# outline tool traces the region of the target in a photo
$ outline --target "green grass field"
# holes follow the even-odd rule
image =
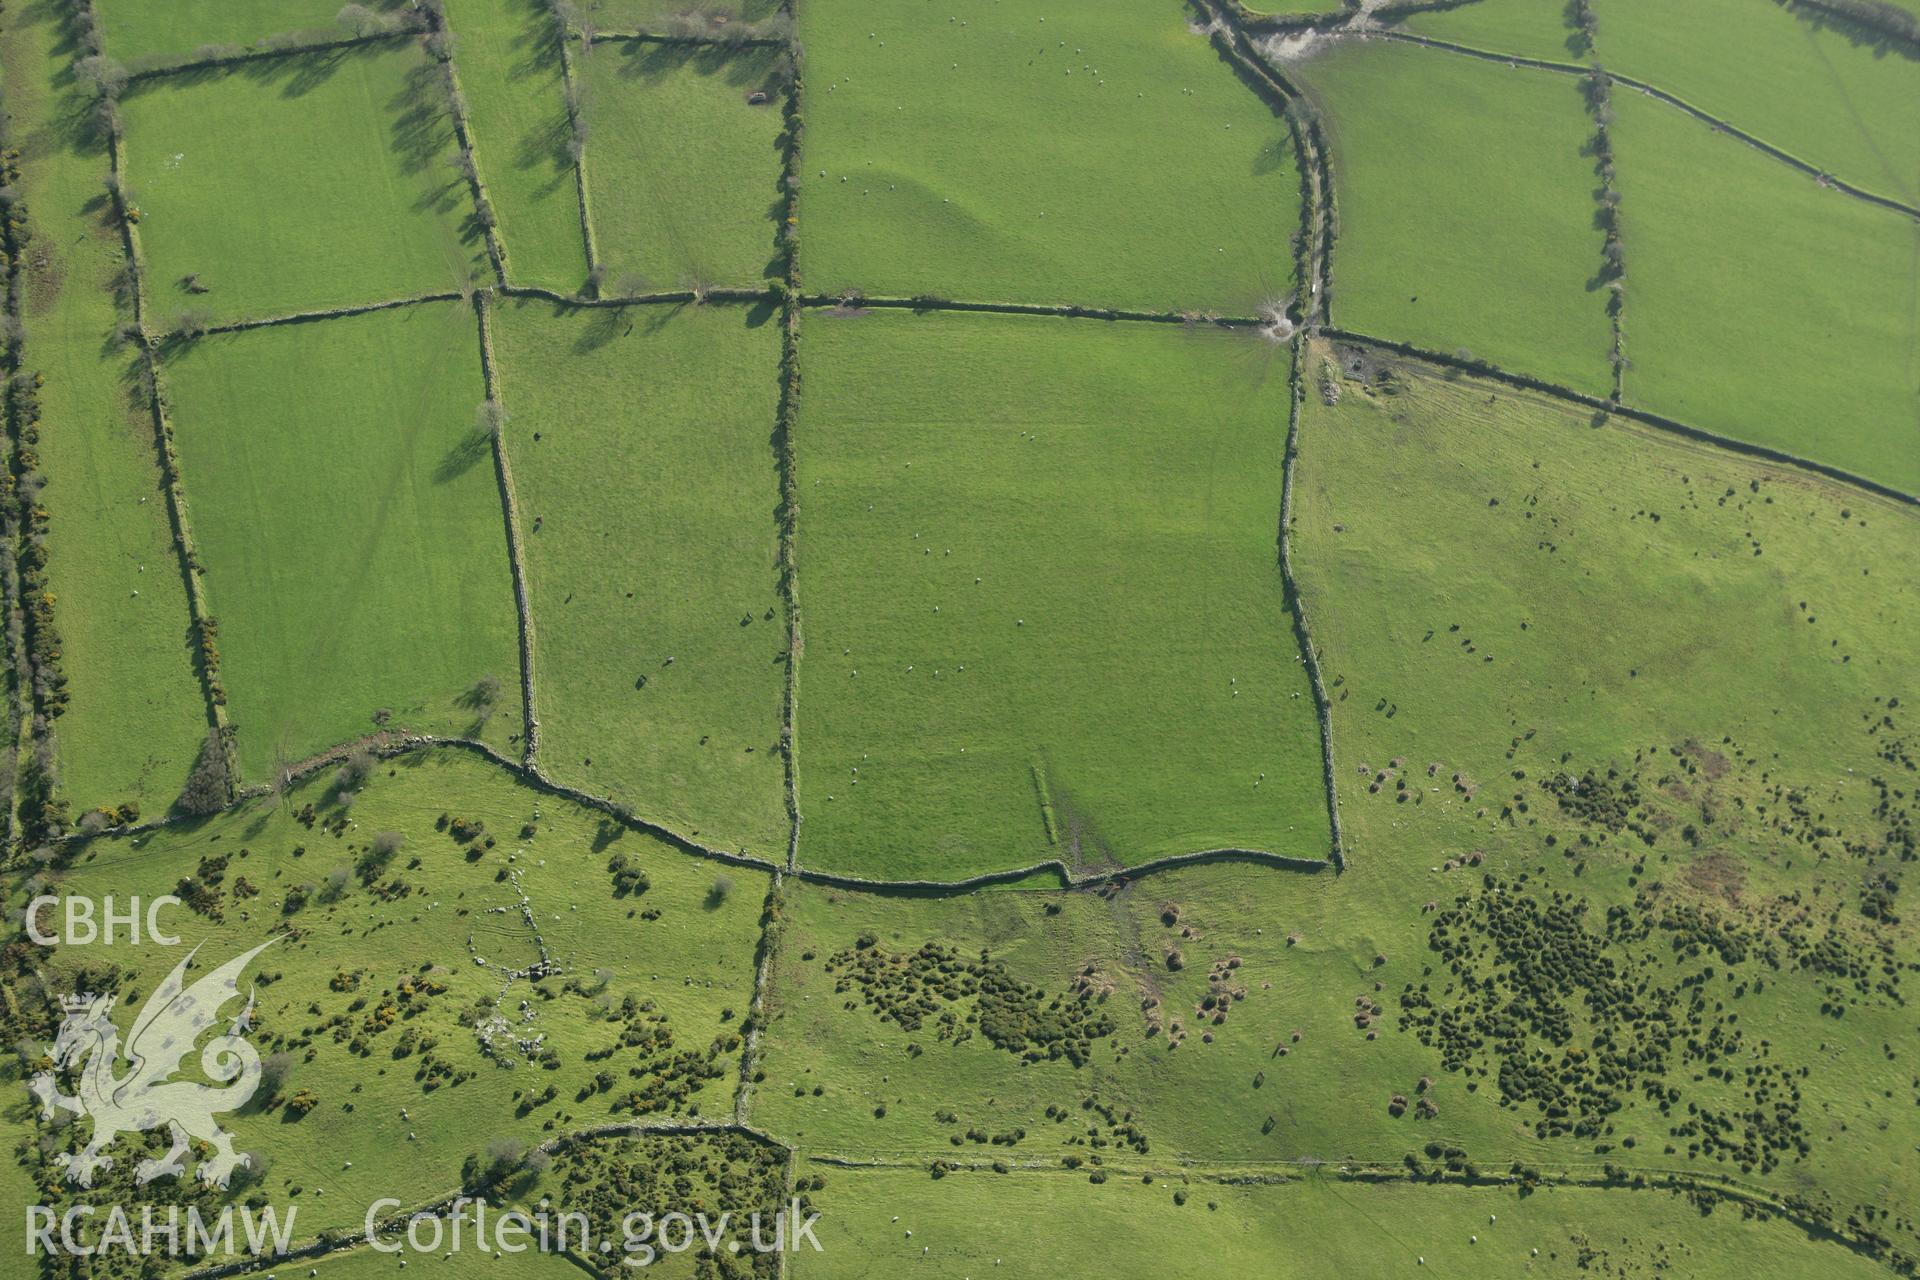
[[[566,150],[570,134],[558,29],[547,7],[538,0],[452,0],[447,18],[459,44],[458,69],[481,173],[498,218],[511,282],[573,292],[588,275],[575,170]]]
[[[159,473],[151,414],[136,394],[132,355],[102,342],[121,320],[107,286],[121,268],[121,239],[101,208],[98,180],[107,163],[106,151],[76,136],[81,107],[65,74],[49,77],[43,59],[61,45],[60,20],[50,0],[7,9],[6,101],[16,135],[26,139],[24,190],[36,238],[24,318],[35,336],[25,366],[44,375],[39,456],[49,483],[42,503],[50,512],[48,570],[71,702],[54,726],[62,784],[76,809],[137,803],[148,817],[161,816],[179,793],[206,730],[206,708],[192,663],[187,602]]]
[[[599,256],[621,293],[692,286],[755,286],[773,270],[781,162],[776,143],[782,127],[781,98],[774,74],[779,51],[761,48],[732,52],[628,41],[597,44],[590,56],[574,58],[588,126],[586,172]],[[754,106],[746,99],[755,92],[768,92],[769,100]]]
[[[1602,237],[1593,222],[1596,179],[1584,150],[1590,131],[1578,85],[1571,77],[1492,64],[1406,45],[1342,43],[1291,68],[1321,109],[1332,155],[1339,227],[1332,263],[1331,318],[1342,327],[1450,353],[1462,348],[1497,365],[1598,394],[1608,390],[1609,327],[1599,283]]]
[[[451,165],[453,136],[436,70],[414,42],[388,42],[363,50],[262,60],[235,70],[140,82],[122,100],[126,129],[126,182],[141,213],[139,227],[156,325],[170,327],[183,312],[226,321],[363,303],[462,286],[484,263],[466,182]]]
[[[108,55],[123,61],[159,56],[186,58],[205,46],[247,46],[265,37],[296,32],[324,33],[331,39],[349,34],[334,21],[341,7],[328,0],[100,0],[95,6],[105,33]],[[400,0],[365,0],[365,7],[376,10],[398,8]]]
[[[1043,15],[970,0],[933,18],[885,21],[851,0],[812,0],[800,8],[800,37],[808,52],[801,260],[809,290],[1086,305],[1247,315],[1293,290],[1291,237],[1299,230],[1299,181],[1287,128],[1186,25],[1188,15],[1172,5],[1152,10],[1069,0]]]
[[[1920,54],[1863,45],[1842,30],[1819,22],[1813,11],[1776,5],[1750,6],[1738,0],[1704,0],[1678,7],[1651,0],[1592,0],[1600,26],[1596,53],[1608,68],[1647,81],[1823,169],[1877,193],[1913,204],[1920,203],[1920,134],[1899,124],[1920,114]]]
[[[298,1205],[300,1240],[334,1227],[356,1232],[376,1197],[399,1197],[410,1208],[460,1184],[462,1160],[502,1138],[530,1145],[568,1129],[641,1116],[728,1116],[739,1078],[739,1023],[752,993],[754,938],[766,877],[732,868],[730,892],[715,898],[715,868],[634,833],[608,829],[601,816],[525,789],[463,752],[439,751],[382,761],[344,805],[330,771],[295,789],[280,803],[261,799],[211,821],[127,841],[81,845],[70,868],[7,879],[10,917],[43,885],[59,895],[163,894],[185,878],[207,893],[163,916],[182,945],[112,948],[123,1005],[136,1007],[191,946],[203,971],[277,935],[241,981],[256,984],[255,1046],[262,1057],[289,1054],[273,1104],[261,1103],[223,1117],[239,1149],[262,1157],[260,1189],[275,1203]],[[70,947],[32,951],[48,982],[69,991],[107,951]],[[650,879],[643,892],[619,895],[605,864],[623,854]],[[94,1195],[138,1204],[126,1152]],[[85,1197],[35,1158],[44,1196]],[[8,1148],[35,1129],[24,1108],[8,1108]],[[383,866],[370,851],[383,831],[404,838]],[[539,980],[506,974],[543,956],[554,971]],[[305,1090],[318,1100],[303,1116],[284,1105]],[[1,1238],[17,1251],[20,1218],[10,1215]],[[21,1060],[9,1054],[6,1083],[20,1091]],[[463,841],[448,814],[484,829]],[[648,1035],[622,1040],[629,1024]],[[497,1013],[510,1027],[486,1027]]]
[[[796,444],[801,507],[797,562],[806,619],[798,710],[803,864],[867,875],[953,879],[1057,857],[1075,866],[1126,866],[1163,854],[1236,846],[1324,858],[1328,847],[1315,717],[1281,589],[1276,547],[1287,407],[1286,351],[1244,332],[1009,317],[893,313],[809,315],[802,344],[810,371]]]
[[[1572,34],[1564,5],[1553,0],[1477,0],[1456,8],[1410,14],[1394,23],[1394,29],[1487,51],[1557,61],[1585,61],[1568,41]]]
[[[177,448],[213,612],[243,773],[264,782],[279,760],[296,761],[331,745],[377,732],[376,711],[387,710],[389,728],[474,735],[504,745],[521,727],[516,628],[508,552],[489,439],[475,422],[483,395],[475,316],[465,304],[442,302],[309,326],[293,325],[200,339],[166,359]],[[475,685],[490,676],[500,683],[490,707],[475,697]]]
[[[1909,219],[1820,188],[1806,178],[1658,103],[1616,93],[1616,139],[1628,270],[1626,392],[1630,402],[1724,434],[1845,469],[1911,493],[1920,490],[1920,229]],[[1845,249],[1818,255],[1803,250],[1815,242]]]
[[[765,307],[561,310],[543,302],[502,307],[495,317],[494,347],[510,421],[505,436],[515,481],[533,615],[542,766],[552,777],[617,800],[686,835],[784,862],[788,837],[781,735],[788,627],[778,588],[778,462],[769,437],[778,394],[778,326]]]
[[[1262,1184],[1257,1175],[1237,1184],[1184,1176],[1162,1167],[1151,1185],[1117,1174],[1103,1186],[1088,1187],[1086,1174],[1018,1170],[1004,1177],[982,1170],[931,1180],[924,1170],[839,1168],[804,1164],[826,1177],[826,1187],[812,1196],[821,1210],[821,1252],[803,1251],[791,1263],[796,1280],[878,1280],[903,1274],[1039,1278],[1082,1273],[1089,1258],[1100,1257],[1102,1274],[1140,1278],[1207,1277],[1228,1274],[1300,1278],[1342,1275],[1444,1277],[1680,1274],[1708,1278],[1880,1275],[1872,1264],[1779,1221],[1743,1222],[1737,1207],[1724,1205],[1705,1217],[1676,1194],[1555,1188],[1523,1197],[1508,1189],[1348,1184],[1324,1177]]]

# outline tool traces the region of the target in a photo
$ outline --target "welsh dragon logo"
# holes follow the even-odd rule
[[[226,1188],[236,1168],[251,1164],[250,1157],[233,1149],[233,1138],[213,1117],[242,1107],[258,1089],[262,1061],[245,1038],[254,1005],[254,997],[200,1053],[201,1068],[217,1085],[171,1079],[182,1069],[200,1036],[217,1021],[221,1008],[239,995],[239,977],[249,962],[272,943],[270,939],[187,986],[184,975],[198,947],[184,957],[146,1001],[131,1028],[124,1051],[111,1015],[117,996],[82,994],[60,998],[65,1015],[52,1050],[53,1070],[39,1073],[28,1084],[47,1119],[59,1108],[93,1120],[92,1138],[79,1153],[56,1156],[67,1180],[89,1188],[96,1171],[112,1168],[113,1158],[105,1153],[121,1134],[168,1127],[173,1144],[161,1159],[141,1159],[135,1170],[137,1184],[184,1173],[190,1138],[209,1143],[214,1152],[197,1164],[199,1181]],[[59,1093],[58,1075],[77,1073],[76,1094]],[[119,1073],[123,1053],[128,1069]]]

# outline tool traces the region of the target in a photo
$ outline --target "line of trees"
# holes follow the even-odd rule
[[[20,152],[10,139],[0,139],[0,253],[4,254],[6,285],[4,325],[6,387],[3,412],[10,447],[8,462],[0,476],[0,529],[9,549],[3,571],[7,609],[6,638],[9,654],[23,662],[7,719],[13,732],[22,713],[30,711],[30,751],[17,776],[21,833],[32,841],[63,832],[69,816],[67,800],[60,796],[52,723],[67,707],[67,678],[60,664],[61,643],[54,616],[54,597],[46,577],[48,511],[38,500],[46,481],[38,456],[43,376],[24,367],[26,329],[23,314],[25,258],[32,231],[21,191]],[[15,762],[10,756],[0,794],[11,802],[16,788]],[[0,810],[0,830],[11,836],[11,803]]]
[[[1566,23],[1573,30],[1567,45],[1573,53],[1579,56],[1590,56],[1596,51],[1597,19],[1592,9],[1590,0],[1568,0],[1565,10]]]
[[[1599,183],[1596,218],[1604,236],[1599,280],[1607,292],[1607,308],[1612,334],[1609,358],[1613,376],[1614,400],[1619,400],[1627,361],[1624,349],[1623,311],[1627,270],[1622,232],[1611,126],[1614,116],[1611,100],[1612,79],[1597,62],[1582,81],[1583,94],[1595,127],[1590,146]],[[1592,16],[1584,0],[1573,0],[1568,10],[1585,12],[1587,24],[1583,32],[1590,49],[1593,33]]]
[[[5,528],[11,540],[18,606],[8,617],[8,641],[15,651],[25,653],[27,694],[31,711],[31,750],[19,777],[21,834],[32,841],[63,832],[69,815],[68,802],[59,794],[52,722],[62,714],[68,702],[67,679],[59,659],[61,643],[54,616],[54,596],[47,578],[49,513],[38,499],[47,479],[39,467],[40,390],[45,377],[15,365],[18,343],[10,345],[6,414],[13,452],[5,479]]]

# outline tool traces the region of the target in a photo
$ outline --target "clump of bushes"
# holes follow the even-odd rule
[[[642,868],[624,852],[615,852],[608,861],[608,870],[612,878],[615,897],[644,894],[651,886],[650,879]]]
[[[211,728],[203,742],[195,764],[175,805],[180,811],[190,815],[203,816],[218,812],[232,800],[231,759],[225,731]]]

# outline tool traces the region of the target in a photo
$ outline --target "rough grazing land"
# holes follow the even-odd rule
[[[766,877],[736,870],[734,892],[712,901],[713,868],[631,832],[607,840],[593,812],[537,795],[473,758],[416,753],[380,763],[355,782],[327,770],[280,801],[262,799],[196,829],[85,846],[60,877],[65,894],[181,892],[193,905],[177,912],[182,947],[124,948],[108,987],[136,1006],[192,945],[223,961],[274,938],[257,963],[256,1046],[263,1057],[281,1056],[271,1102],[229,1119],[240,1149],[272,1154],[257,1188],[282,1201],[300,1187],[326,1186],[326,1197],[300,1196],[302,1227],[356,1230],[373,1197],[453,1185],[463,1160],[495,1141],[541,1142],[561,1114],[575,1127],[624,1119],[727,1115],[738,1080],[739,1019],[752,995],[754,932]],[[96,953],[76,946],[43,953],[50,980],[73,987]],[[91,1192],[139,1205],[127,1161]],[[4,886],[10,912],[26,903],[22,875]],[[645,875],[620,879],[606,869],[614,860]],[[56,1186],[36,1154],[26,1167]],[[617,1087],[594,1083],[601,1071],[617,1072]],[[524,972],[546,960],[546,977]]]

